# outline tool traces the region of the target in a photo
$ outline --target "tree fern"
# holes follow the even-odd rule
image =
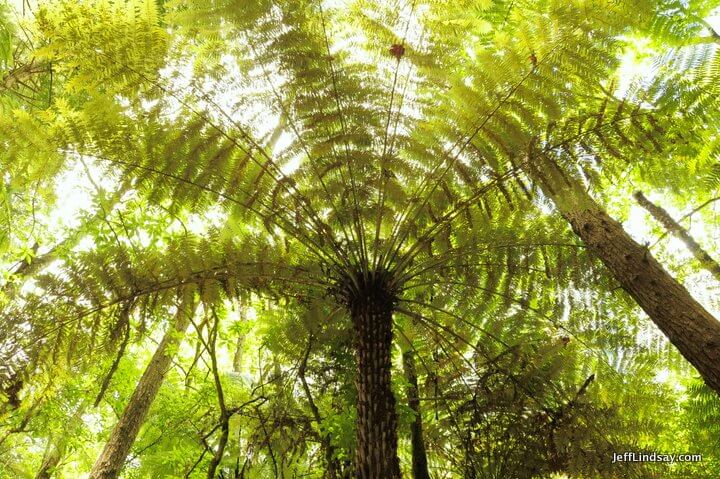
[[[622,298],[605,309],[610,324],[600,333],[598,316],[586,312],[617,287],[559,220],[538,214],[554,197],[536,187],[548,161],[598,195],[633,169],[648,183],[676,185],[677,163],[690,156],[712,185],[716,137],[698,128],[715,120],[715,46],[685,40],[704,33],[708,4],[661,2],[587,4],[583,2],[327,2],[284,0],[269,2],[46,2],[36,11],[31,30],[35,47],[22,58],[53,67],[48,107],[31,115],[19,107],[3,121],[11,182],[3,183],[4,225],[26,199],[11,193],[35,182],[51,182],[79,158],[118,184],[115,194],[97,189],[96,207],[78,236],[89,240],[57,251],[56,262],[10,293],[0,324],[9,345],[3,388],[12,401],[38,396],[39,373],[71,368],[91,372],[96,357],[108,368],[123,368],[135,342],[158,330],[186,286],[194,288],[202,307],[192,319],[194,352],[177,354],[185,379],[171,374],[134,452],[143,458],[138,475],[171,475],[155,445],[176,442],[183,451],[168,459],[190,476],[205,467],[225,475],[234,469],[224,452],[236,454],[234,474],[302,474],[318,459],[349,473],[348,458],[355,454],[358,477],[399,477],[406,461],[395,435],[409,427],[409,413],[394,401],[403,394],[394,342],[398,340],[417,357],[420,389],[433,406],[420,405],[426,420],[431,469],[449,467],[457,477],[522,477],[560,472],[611,477],[618,472],[597,459],[620,447],[645,447],[652,440],[634,432],[661,428],[648,418],[628,419],[628,409],[655,390],[647,383],[662,352],[629,344],[639,322]],[[271,303],[262,314],[259,347],[252,351],[261,365],[251,386],[219,371],[216,357],[238,338],[227,327],[227,305],[242,295]],[[650,37],[654,49],[669,41],[675,49],[658,62],[658,76],[619,94],[616,89],[621,54],[633,37]],[[195,405],[188,415],[197,437],[162,437],[163,419],[174,404],[164,391],[183,392]],[[638,396],[609,397],[633,373],[638,375]],[[650,478],[654,468],[629,467],[622,472]],[[356,419],[356,439],[338,429]],[[339,404],[325,394],[331,387],[341,394]],[[250,451],[240,466],[241,443]],[[169,418],[178,429],[183,417]]]

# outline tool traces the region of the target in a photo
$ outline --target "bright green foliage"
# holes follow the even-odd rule
[[[406,2],[286,0],[240,1],[44,0],[24,18],[7,6],[0,14],[0,477],[34,477],[54,447],[62,451],[55,477],[80,477],[90,470],[171,319],[183,291],[193,290],[201,304],[127,461],[122,477],[206,477],[216,451],[222,450],[214,477],[325,477],[331,462],[339,473],[351,475],[355,436],[355,363],[350,322],[341,294],[366,272],[389,271],[397,296],[393,388],[398,401],[400,460],[409,475],[411,410],[407,401],[399,351],[412,351],[417,361],[421,414],[432,477],[494,478],[559,477],[717,478],[718,398],[694,379],[695,372],[665,341],[567,227],[523,171],[541,153],[582,176],[593,196],[621,221],[636,218],[631,191],[653,191],[682,213],[700,207],[696,229],[713,255],[718,252],[716,201],[720,182],[717,97],[720,74],[717,35],[706,20],[718,9],[712,2],[640,1],[435,0]],[[683,261],[674,245],[649,245],[668,268],[717,310],[717,284],[702,290],[697,264]],[[613,452],[704,453],[703,464],[611,464]],[[656,66],[641,78],[628,78],[629,54]],[[664,231],[647,228],[630,232],[653,244]]]
[[[139,83],[137,79],[156,75],[163,62],[168,40],[167,33],[160,27],[156,3],[152,1],[138,1],[122,2],[53,2],[40,8],[35,18],[35,25],[45,44],[34,52],[38,59],[54,63],[54,74],[62,78],[62,89],[71,94],[85,92],[91,97],[97,94],[135,93]]]

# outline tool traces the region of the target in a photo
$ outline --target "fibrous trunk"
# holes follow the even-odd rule
[[[144,421],[145,417],[161,386],[168,370],[175,350],[190,323],[194,308],[193,297],[189,293],[179,307],[173,325],[162,339],[135,389],[118,422],[113,429],[101,454],[94,464],[89,479],[114,479],[119,476],[128,454]]]
[[[385,301],[369,295],[351,305],[351,315],[353,323],[357,365],[356,384],[358,397],[357,410],[357,429],[356,474],[359,479],[391,479],[400,477],[399,461],[397,455],[397,420],[394,397],[391,388],[392,305]]]
[[[589,251],[599,258],[631,296],[683,355],[699,372],[710,387],[720,394],[720,323],[697,302],[682,285],[666,272],[645,247],[634,241],[624,230],[620,224],[609,216],[589,195],[578,180],[562,171],[554,161],[548,158],[532,158],[527,171],[553,201],[574,231],[585,243]]]

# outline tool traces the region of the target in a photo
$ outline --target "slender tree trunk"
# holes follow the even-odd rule
[[[680,239],[699,262],[703,268],[710,272],[720,282],[720,264],[711,257],[695,240],[686,229],[681,226],[665,209],[653,203],[645,197],[641,191],[636,191],[634,196],[638,203],[652,215],[654,219],[664,226],[667,231]]]
[[[118,422],[113,429],[101,454],[94,464],[89,479],[114,479],[118,477],[148,411],[155,398],[169,368],[174,351],[179,344],[189,324],[195,307],[191,292],[185,292],[185,296],[179,305],[174,324],[162,339],[145,371],[139,381]]]
[[[241,443],[242,445],[242,430],[241,426],[238,426],[237,431],[237,447],[238,449],[234,474],[234,479],[243,479],[245,469],[248,463],[248,456],[243,457]],[[238,337],[233,358],[233,372],[237,373],[241,372],[243,353],[245,342],[245,335],[241,333]],[[242,301],[240,307],[241,315],[241,319],[246,320],[244,304]],[[240,467],[240,460],[243,459],[242,470]]]
[[[334,449],[331,442],[329,434],[323,433],[321,429],[322,425],[322,418],[319,409],[316,404],[313,397],[308,383],[306,377],[307,364],[312,347],[313,338],[311,335],[299,368],[298,373],[304,391],[311,411],[320,432],[321,447],[324,453],[327,476],[330,479],[338,479],[338,474],[340,468],[335,457]]]
[[[233,357],[233,371],[238,373],[242,371],[242,363],[244,354],[244,350],[246,335],[245,333],[239,333],[236,344],[235,351]],[[247,321],[247,313],[245,305],[245,300],[242,298],[240,298],[238,307],[240,315],[240,320],[243,322]]]
[[[414,354],[412,350],[408,350],[403,355],[403,364],[405,377],[409,384],[407,388],[408,405],[413,411],[415,415],[415,419],[411,425],[411,443],[412,465],[412,475],[414,479],[430,479],[428,468],[426,449],[423,437],[422,417],[420,407],[417,373],[415,363]]]
[[[464,459],[463,463],[464,477],[467,479],[477,479],[477,474],[475,466],[474,454],[475,454],[473,443],[473,431],[471,427],[467,428],[466,436],[464,440],[465,444],[464,453]]]
[[[235,351],[233,357],[233,372],[241,372],[241,368],[243,355],[244,339],[245,339],[244,335],[240,335],[237,340]]]
[[[212,372],[216,389],[220,413],[220,429],[221,433],[218,439],[214,454],[208,467],[207,474],[207,479],[213,479],[219,466],[222,461],[229,436],[230,428],[229,422],[232,414],[228,409],[225,401],[223,388],[217,361],[217,351],[216,349],[219,323],[219,319],[215,317],[212,328],[209,332],[209,337],[208,341],[205,345],[206,349],[210,355]],[[202,341],[202,332],[198,329],[198,336]]]
[[[354,330],[357,365],[356,384],[358,397],[357,410],[357,424],[356,475],[359,479],[393,479],[401,477],[397,452],[397,420],[394,397],[391,386],[392,309],[383,301],[373,301],[372,296],[351,307],[351,314]]]
[[[35,479],[48,479],[54,475],[60,462],[65,455],[67,448],[67,438],[70,433],[69,427],[65,429],[61,434],[53,434],[49,439],[40,468],[36,474]],[[87,402],[83,402],[69,420],[70,424],[73,428],[82,421],[82,416],[89,405]]]
[[[609,216],[590,196],[579,181],[563,172],[551,158],[532,158],[526,170],[552,200],[575,232],[585,243],[589,251],[598,257],[613,274],[623,287],[691,364],[696,368],[710,387],[720,394],[720,323],[697,302],[684,287],[665,271],[644,246],[637,243],[625,232],[620,224]]]
[[[59,436],[54,435],[50,437],[40,468],[36,474],[35,479],[50,479],[55,472],[57,467],[65,453],[66,447],[65,437],[61,435]]]

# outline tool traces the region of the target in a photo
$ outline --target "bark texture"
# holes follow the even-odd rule
[[[353,322],[357,363],[356,384],[358,397],[357,412],[357,429],[356,474],[359,479],[393,479],[401,477],[397,450],[397,421],[395,401],[391,388],[392,306],[392,302],[372,293],[351,306],[351,317]]]
[[[413,411],[415,415],[415,419],[411,425],[411,444],[412,466],[412,477],[415,479],[430,479],[428,468],[426,449],[423,436],[422,418],[420,408],[417,373],[416,370],[414,354],[412,351],[406,351],[403,355],[403,365],[405,377],[408,382],[407,393],[408,405]]]
[[[151,360],[138,383],[118,422],[113,429],[101,454],[94,464],[89,479],[114,479],[118,477],[123,467],[128,454],[144,421],[145,417],[161,386],[168,370],[174,353],[190,323],[191,318],[195,308],[191,292],[186,294],[179,307],[173,325],[160,342]]]
[[[527,172],[553,201],[561,213],[569,222],[573,230],[584,242],[590,252],[597,256],[612,273],[622,286],[683,355],[699,372],[710,387],[720,394],[720,323],[701,305],[652,256],[646,248],[635,241],[626,233],[620,224],[608,215],[591,197],[577,179],[567,174],[552,160],[540,157],[531,159],[526,168]]]
[[[647,210],[653,217],[657,221],[670,233],[679,239],[685,244],[687,248],[699,262],[703,268],[710,272],[720,282],[720,266],[695,240],[686,229],[681,226],[665,209],[653,203],[644,196],[642,192],[638,191],[633,195],[640,206]]]

